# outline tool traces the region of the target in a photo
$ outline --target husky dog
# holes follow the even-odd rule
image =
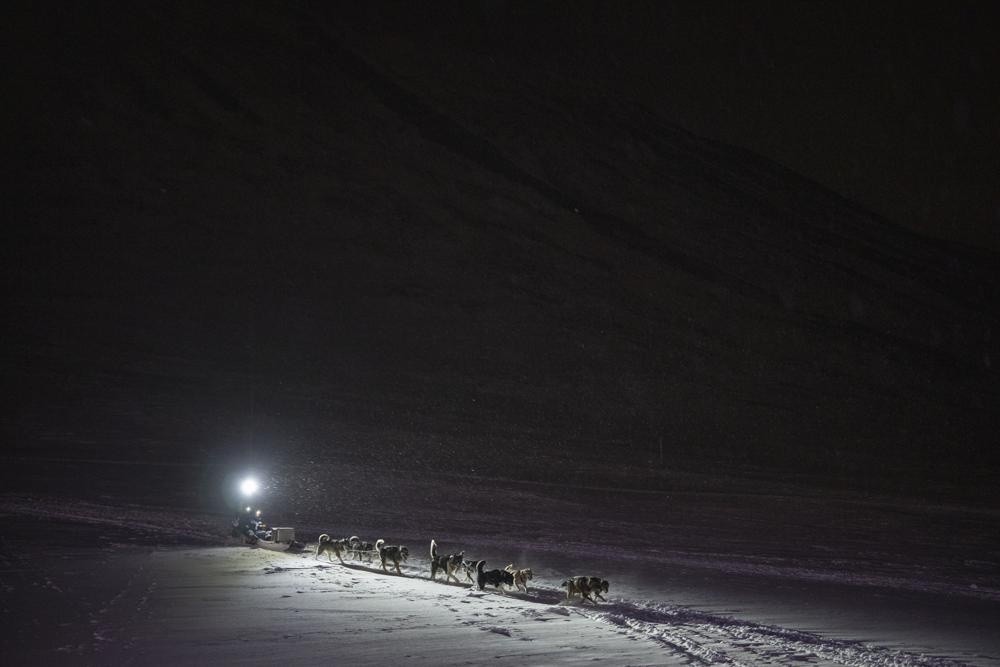
[[[348,538],[348,546],[346,552],[348,556],[353,556],[356,561],[358,558],[358,554],[361,545],[361,541],[359,537],[355,535]]]
[[[488,571],[484,571],[486,560],[481,560],[476,563],[477,579],[477,583],[479,590],[483,590],[485,585],[491,585],[505,595],[506,591],[500,587],[503,585],[514,586],[513,574],[505,570],[496,569]]]
[[[581,601],[589,599],[592,603],[597,604],[590,597],[590,591],[587,577],[576,577],[565,580],[561,583],[561,587],[566,588],[566,600],[570,601],[575,595],[581,595]]]
[[[319,538],[316,550],[316,559],[323,553],[326,552],[330,561],[332,561],[331,553],[337,556],[338,560],[343,563],[342,553],[348,549],[348,539],[342,539],[334,540],[328,534],[321,534]]]
[[[431,569],[431,580],[435,579],[436,573],[440,570],[446,574],[446,581],[450,578],[460,583],[454,573],[461,568],[464,556],[464,551],[455,554],[443,555],[438,555],[436,541],[432,539],[430,545]]]
[[[505,567],[505,571],[510,572],[513,576],[514,584],[517,590],[523,589],[526,594],[528,589],[527,582],[533,579],[533,574],[531,568],[519,569],[515,569],[512,563],[508,565]]]
[[[467,560],[463,559],[460,566],[465,575],[468,582],[475,584],[477,580],[472,576],[476,574],[476,566],[478,561],[472,560]]]
[[[347,541],[347,547],[345,550],[347,555],[353,555],[354,560],[361,560],[366,559],[366,562],[371,563],[373,559],[374,545],[371,543],[362,541],[358,536],[351,536]]]
[[[607,600],[601,593],[609,593],[609,582],[605,579],[597,577],[590,577],[588,581],[592,594],[603,601]]]
[[[387,572],[386,565],[387,560],[393,562],[396,572],[401,575],[400,562],[405,562],[409,554],[408,548],[404,546],[385,546],[385,539],[378,539],[374,545],[375,549],[379,556],[383,570]]]
[[[602,600],[606,600],[600,593],[607,593],[609,589],[609,585],[608,581],[597,577],[591,577],[577,576],[562,582],[561,586],[566,588],[567,592],[566,600],[570,600],[578,593],[581,597],[581,602],[588,600],[593,604],[597,604],[591,595],[595,595]]]

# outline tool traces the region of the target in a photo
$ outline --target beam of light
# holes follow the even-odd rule
[[[244,496],[252,496],[259,488],[258,482],[253,478],[245,478],[240,485],[240,489]]]

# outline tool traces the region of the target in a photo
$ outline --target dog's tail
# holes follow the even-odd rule
[[[513,563],[507,565],[504,569],[505,571],[510,572],[514,572],[515,570]]]
[[[476,569],[478,574],[481,575],[484,573],[484,570],[486,562],[485,560],[479,560],[476,564]]]
[[[437,559],[437,547],[436,543],[433,538],[430,543],[430,555],[432,559]]]
[[[382,551],[382,547],[385,543],[385,539],[378,539],[374,545],[375,551],[380,553]]]

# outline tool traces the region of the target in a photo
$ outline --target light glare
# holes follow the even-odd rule
[[[240,487],[241,492],[246,496],[251,496],[258,490],[259,486],[256,480],[252,478],[247,478],[241,482]]]

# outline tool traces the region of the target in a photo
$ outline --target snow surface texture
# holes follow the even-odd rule
[[[507,659],[513,664],[573,663],[601,659],[611,664],[790,664],[903,665],[998,664],[1000,652],[993,630],[1000,619],[994,561],[958,563],[950,570],[940,562],[891,553],[871,536],[871,554],[842,565],[843,550],[824,559],[818,545],[803,543],[774,557],[763,517],[737,542],[708,497],[680,502],[676,509],[694,513],[699,505],[728,549],[702,533],[703,551],[686,543],[696,526],[675,521],[675,531],[622,505],[615,512],[632,512],[632,520],[616,531],[610,520],[591,506],[593,538],[580,533],[581,497],[508,488],[505,502],[495,480],[464,491],[466,520],[433,503],[434,491],[448,490],[437,480],[416,481],[412,490],[391,477],[381,486],[398,490],[401,507],[326,505],[324,525],[296,521],[301,536],[358,534],[408,545],[412,554],[401,577],[385,575],[376,567],[242,547],[223,548],[228,517],[187,509],[7,493],[0,505],[7,531],[2,543],[5,637],[4,654],[47,662],[55,651],[86,662],[208,662],[234,659],[273,661],[272,649],[295,661],[329,653],[363,664],[389,659],[441,664]],[[428,580],[427,551],[431,535],[444,553],[461,549],[497,568],[511,562],[536,571],[530,593],[506,596]],[[572,574],[597,574],[612,580],[609,602],[595,606],[565,603],[558,582]],[[854,504],[860,522],[872,521],[878,511]],[[477,532],[474,521],[494,508],[489,526]],[[534,508],[532,516],[512,514],[507,504]],[[973,517],[951,513],[976,530]],[[884,562],[863,564],[878,551]]]
[[[238,660],[244,664],[298,663],[333,654],[341,664],[376,664],[388,661],[430,665],[505,661],[510,664],[581,664],[599,661],[615,664],[729,664],[958,665],[946,658],[922,656],[852,641],[824,639],[815,634],[750,623],[665,605],[653,606],[617,600],[597,608],[565,603],[560,592],[546,585],[527,594],[505,595],[430,581],[422,564],[404,567],[405,577],[389,575],[365,566],[318,563],[312,554],[291,555],[244,547],[170,550],[112,558],[89,576],[104,577],[127,562],[129,575],[118,574],[118,593],[89,613],[91,634],[67,643],[57,630],[46,646],[5,646],[6,655],[49,661],[61,654],[107,664],[216,664]],[[7,597],[18,599],[16,585],[8,587]],[[63,598],[72,592],[52,588]]]

